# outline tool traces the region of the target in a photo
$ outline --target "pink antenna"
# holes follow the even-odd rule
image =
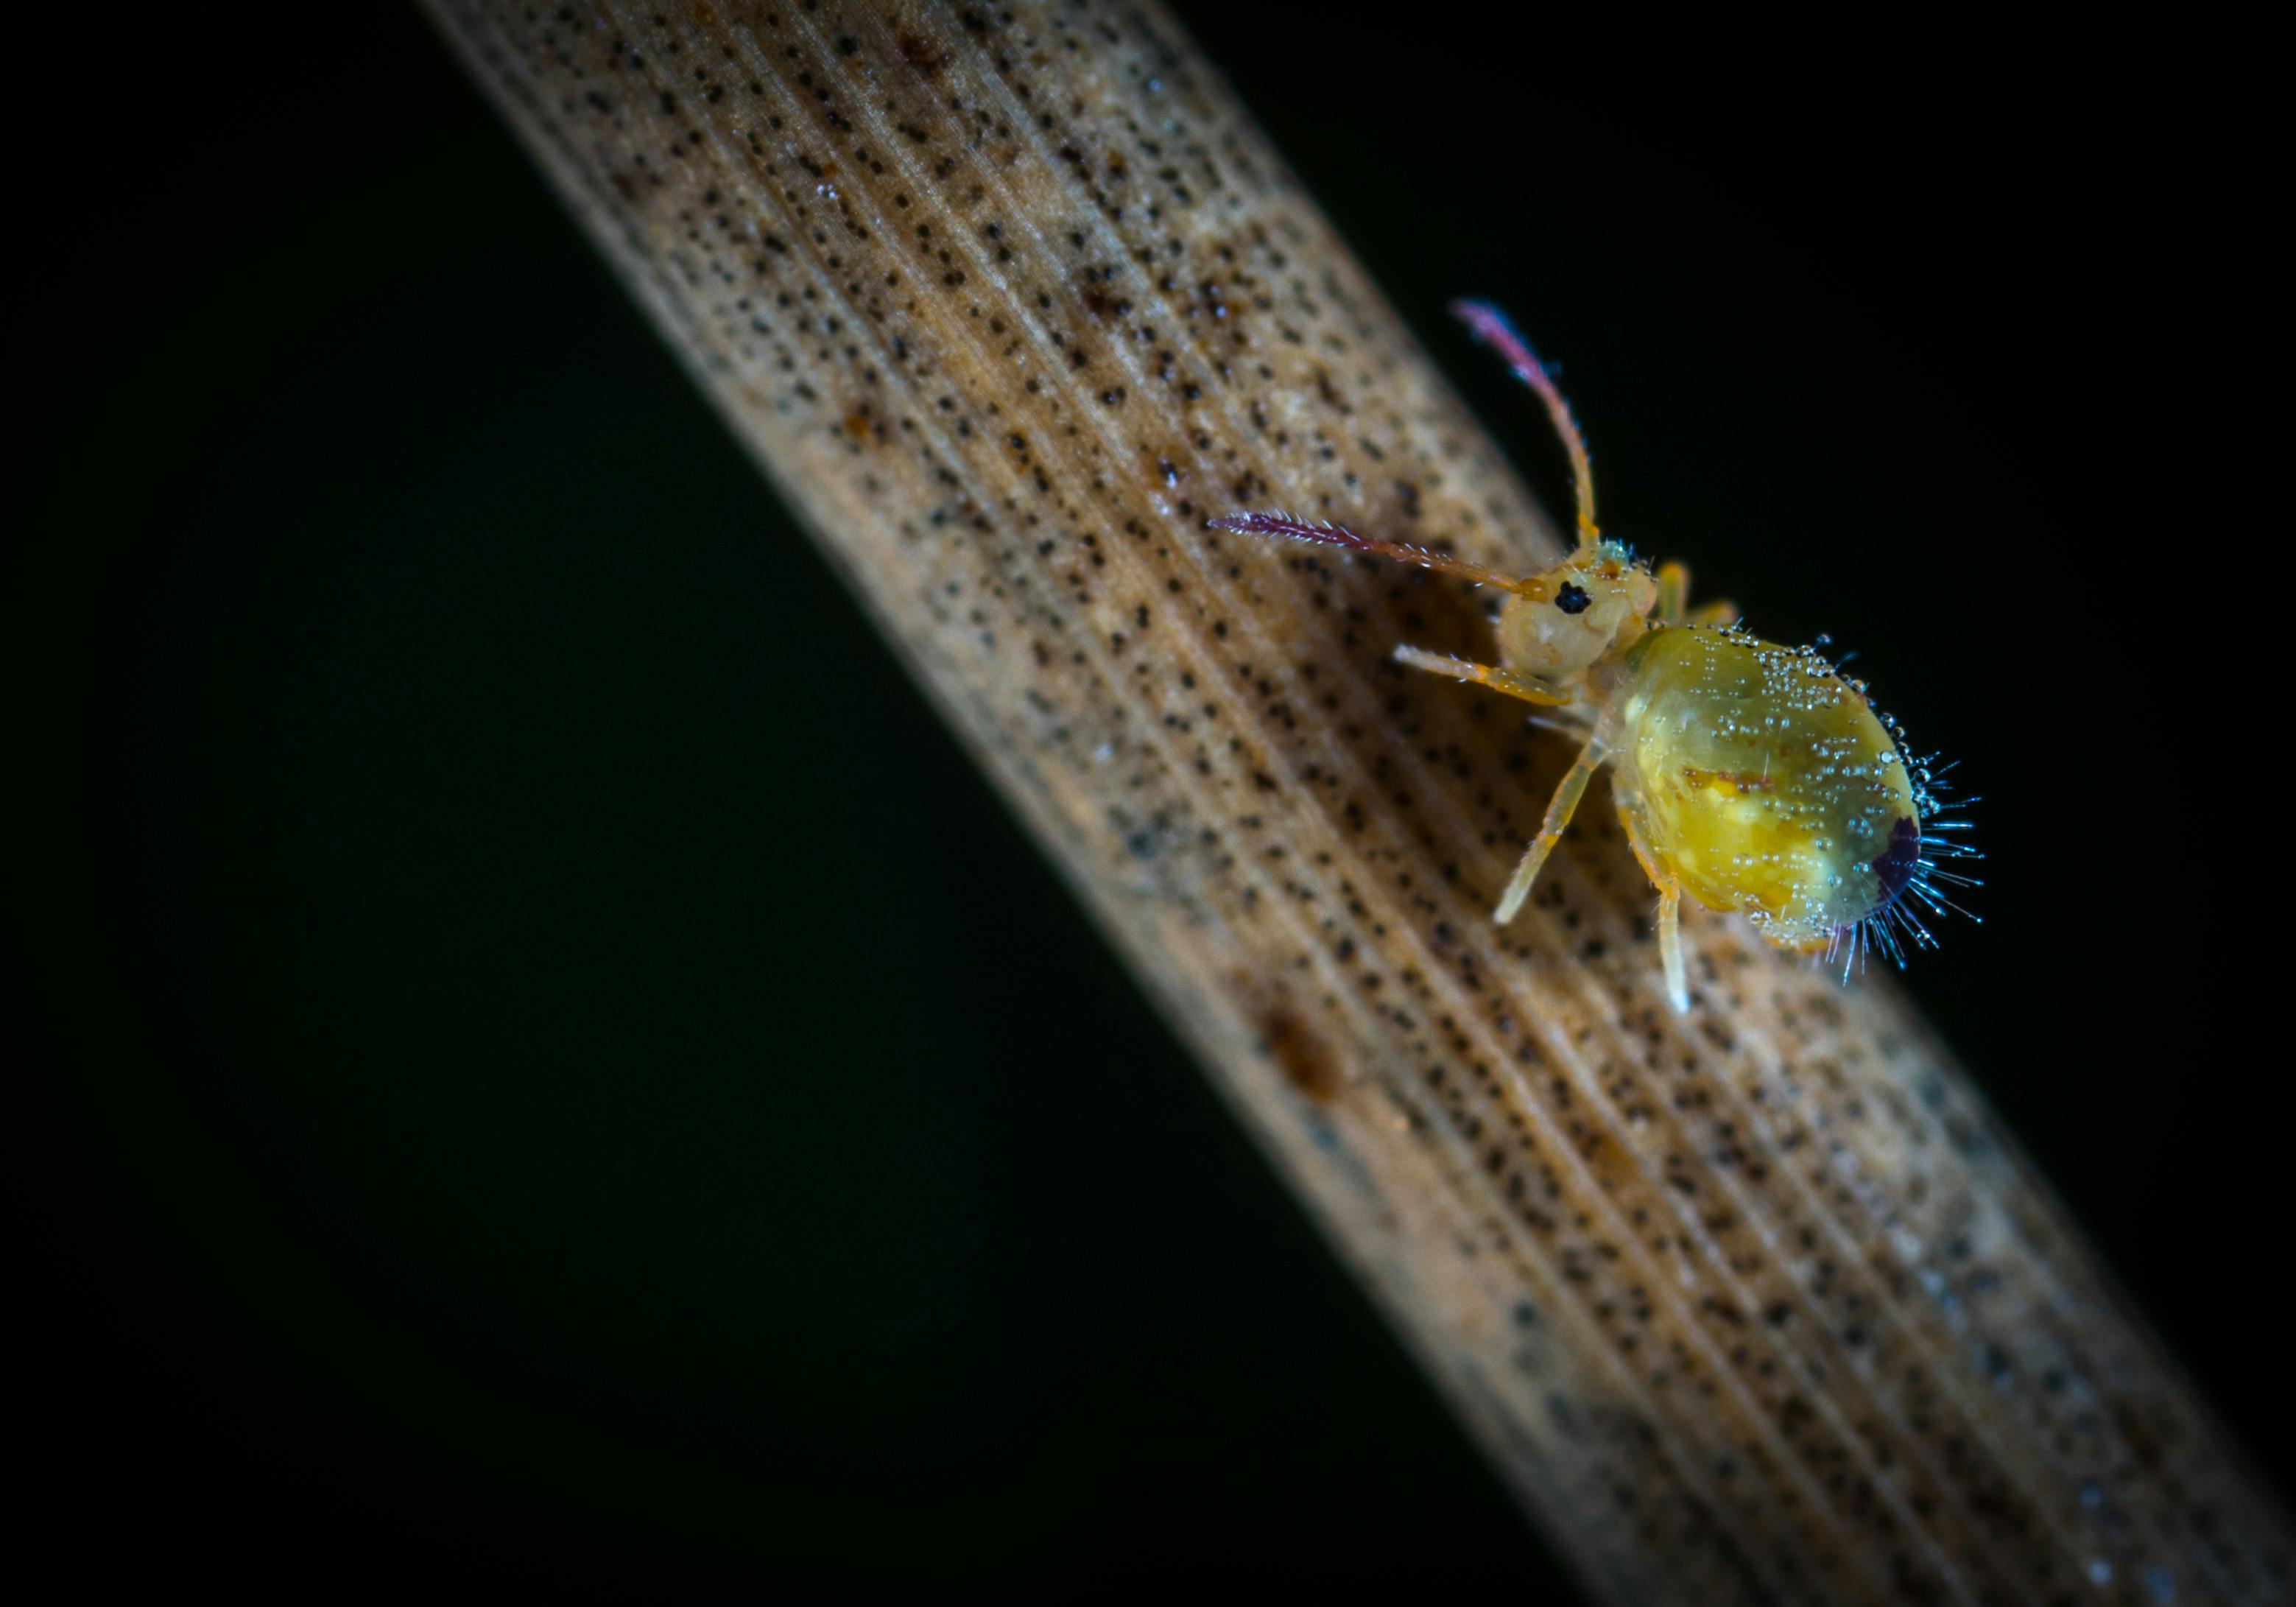
[[[1590,547],[1597,538],[1590,457],[1584,439],[1566,402],[1537,355],[1493,304],[1463,299],[1450,304],[1449,311],[1465,324],[1476,340],[1495,348],[1508,364],[1514,375],[1539,395],[1569,455],[1573,471],[1580,545]]]
[[[1270,512],[1231,515],[1209,521],[1210,527],[1242,534],[1280,537],[1365,553],[1501,588],[1513,588],[1518,580],[1444,554],[1410,545],[1365,537],[1340,526],[1300,520],[1286,514]]]

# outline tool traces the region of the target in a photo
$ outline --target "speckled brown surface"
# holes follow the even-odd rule
[[[1517,925],[1497,931],[1486,914],[1570,752],[1502,703],[1393,667],[1396,640],[1470,652],[1483,643],[1480,603],[1459,584],[1205,531],[1210,514],[1275,504],[1516,567],[1553,552],[1551,529],[1216,78],[1153,8],[777,4],[546,8],[436,2],[443,24],[632,287],[1370,1284],[1596,1595],[1621,1601],[2272,1602],[2292,1589],[2287,1533],[1945,1054],[1877,980],[1849,988],[1768,953],[1740,925],[1689,911],[1694,1010],[1679,1021],[1663,1006],[1645,883],[1596,792]]]

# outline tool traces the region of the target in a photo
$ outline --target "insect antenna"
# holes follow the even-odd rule
[[[1539,395],[1570,459],[1574,479],[1579,544],[1582,548],[1592,547],[1598,539],[1590,458],[1583,436],[1565,400],[1539,358],[1496,307],[1486,302],[1464,299],[1451,303],[1449,309],[1480,342],[1490,346],[1507,362],[1513,374]]]
[[[1243,535],[1274,536],[1368,553],[1505,589],[1517,586],[1517,579],[1445,554],[1406,544],[1368,538],[1336,524],[1301,520],[1279,512],[1234,514],[1208,521],[1210,527]]]

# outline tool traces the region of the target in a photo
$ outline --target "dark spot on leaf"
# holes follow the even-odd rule
[[[1261,1023],[1264,1047],[1291,1087],[1316,1103],[1328,1103],[1341,1093],[1344,1081],[1337,1060],[1328,1045],[1296,1016],[1280,1008],[1266,1016]]]

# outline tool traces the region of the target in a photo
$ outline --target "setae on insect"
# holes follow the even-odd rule
[[[1562,564],[1519,580],[1436,553],[1277,513],[1243,513],[1210,521],[1217,529],[1337,545],[1464,578],[1506,594],[1496,622],[1497,667],[1398,645],[1398,661],[1549,708],[1588,734],[1496,908],[1499,923],[1514,918],[1599,766],[1611,765],[1613,796],[1634,852],[1659,893],[1658,935],[1668,996],[1677,1013],[1690,1003],[1678,931],[1681,897],[1744,915],[1776,947],[1842,961],[1844,979],[1871,947],[1902,966],[1905,944],[1935,944],[1921,916],[1956,910],[1939,884],[1977,885],[1939,863],[1972,855],[1947,834],[1958,829],[1926,763],[1907,764],[1896,734],[1867,705],[1863,686],[1812,649],[1785,649],[1745,633],[1728,603],[1688,607],[1688,570],[1670,562],[1653,572],[1596,529],[1589,455],[1566,403],[1536,356],[1492,306],[1460,301],[1451,309],[1542,398],[1573,464],[1578,545]]]

